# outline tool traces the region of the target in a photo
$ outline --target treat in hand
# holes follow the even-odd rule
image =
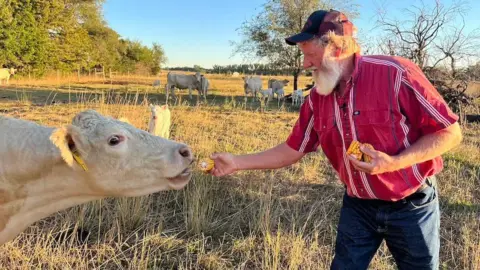
[[[199,166],[201,170],[205,173],[207,173],[211,170],[213,169],[214,165],[214,161],[212,159],[208,158],[209,159],[205,159],[201,161],[200,160]]]
[[[361,161],[370,163],[372,159],[371,158],[371,157],[367,155],[360,151],[360,146],[366,147],[370,149],[374,149],[373,146],[367,143],[365,143],[363,144],[357,141],[352,141],[346,153],[348,155],[353,155],[356,159]]]

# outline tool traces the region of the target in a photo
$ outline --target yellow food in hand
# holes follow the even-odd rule
[[[200,169],[204,172],[208,172],[213,169],[214,165],[214,161],[211,159],[204,159],[206,160],[202,160],[199,164]]]
[[[357,141],[352,141],[352,142],[349,147],[346,153],[348,155],[353,155],[357,160],[361,160],[362,158],[362,154],[363,154],[360,150],[361,143]]]
[[[346,153],[348,155],[353,155],[356,159],[361,161],[370,163],[372,159],[371,157],[364,153],[360,151],[360,146],[364,146],[365,147],[373,150],[374,148],[371,144],[365,143],[363,144],[357,141],[352,141]]]

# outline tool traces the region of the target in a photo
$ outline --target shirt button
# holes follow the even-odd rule
[[[325,124],[323,127],[324,128],[326,128]]]
[[[354,171],[355,176],[357,173],[357,171]]]
[[[360,192],[364,193],[362,192],[364,192],[363,188],[360,188]]]
[[[350,136],[350,134],[348,133],[346,133],[346,136]]]

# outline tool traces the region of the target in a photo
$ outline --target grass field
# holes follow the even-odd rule
[[[0,269],[328,269],[333,253],[336,228],[343,190],[336,175],[320,150],[294,165],[280,170],[253,171],[241,172],[227,177],[215,178],[197,172],[184,190],[163,192],[143,197],[133,198],[106,199],[71,208],[35,223],[13,241],[0,246]],[[179,98],[172,106],[172,139],[188,143],[198,158],[204,157],[215,151],[229,151],[235,153],[248,153],[263,150],[284,141],[296,120],[298,109],[273,102],[266,108],[261,108],[258,101],[244,103],[242,78],[208,74],[211,84],[211,94],[206,103],[197,101],[195,91],[193,100],[189,101],[186,91],[176,92]],[[167,78],[161,74],[162,90],[154,89],[151,85],[155,77],[134,77],[126,76],[104,81],[99,79],[70,77],[52,77],[44,79],[14,79],[9,86],[0,86],[0,112],[6,115],[29,120],[48,126],[59,126],[70,122],[73,115],[84,109],[93,108],[113,117],[127,117],[133,125],[146,130],[149,116],[148,103],[165,103],[163,84]],[[480,269],[480,125],[463,124],[464,140],[461,145],[445,155],[445,168],[438,177],[441,209],[441,269]],[[397,269],[384,243],[371,264],[370,269]],[[480,113],[478,98],[475,105],[462,109],[466,113]],[[298,86],[303,87],[311,81],[303,76]],[[285,94],[292,92],[291,81]]]

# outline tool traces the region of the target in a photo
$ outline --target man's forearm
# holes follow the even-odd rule
[[[291,148],[285,143],[284,143],[263,152],[253,154],[245,155],[235,156],[235,162],[239,170],[267,169],[276,169],[284,167],[292,164],[296,162],[302,158],[306,154],[295,151]]]
[[[417,141],[408,148],[395,157],[400,169],[414,165],[414,164],[423,162],[434,158],[443,154],[459,144],[462,139],[461,129],[457,122],[456,123],[448,127],[435,133],[424,136]]]

